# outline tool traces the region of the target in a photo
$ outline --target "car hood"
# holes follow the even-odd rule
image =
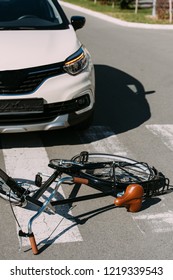
[[[11,70],[27,68],[55,63],[63,61],[69,56],[79,49],[80,45],[81,45],[76,36],[74,29],[70,25],[70,28],[65,30],[26,30],[0,31],[0,42],[1,40],[0,49],[0,71],[5,70]]]

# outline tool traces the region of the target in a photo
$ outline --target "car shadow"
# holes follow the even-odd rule
[[[154,93],[154,91],[146,92],[141,82],[132,76],[118,69],[109,66],[103,65],[95,65],[96,89],[96,106],[94,122],[95,125],[109,126],[114,131],[115,135],[135,128],[139,126],[146,121],[151,117],[150,107],[148,103],[146,98],[146,94]]]

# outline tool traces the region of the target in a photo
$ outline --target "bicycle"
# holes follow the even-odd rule
[[[122,156],[108,154],[90,153],[84,151],[74,157],[70,160],[64,159],[51,159],[48,166],[54,170],[51,175],[43,174],[39,171],[35,177],[35,185],[36,189],[32,190],[30,184],[27,184],[22,181],[12,178],[0,169],[0,196],[3,198],[16,205],[25,207],[28,202],[38,206],[38,211],[31,218],[28,223],[28,232],[26,233],[19,229],[19,237],[29,237],[31,247],[34,255],[39,253],[33,231],[32,230],[32,225],[35,219],[44,211],[48,209],[54,210],[54,205],[70,204],[75,202],[93,199],[106,196],[114,196],[114,204],[118,207],[125,206],[129,212],[136,212],[140,210],[143,202],[146,198],[162,194],[169,189],[169,179],[156,169],[143,162],[139,162]],[[59,187],[64,184],[71,185],[86,185],[99,191],[98,192],[82,196],[76,196],[65,198],[61,200],[52,200],[55,196]],[[56,183],[55,186],[48,197],[42,202],[40,199],[53,183]],[[43,179],[44,176],[48,177],[44,182]]]

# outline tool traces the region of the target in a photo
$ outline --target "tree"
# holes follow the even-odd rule
[[[129,5],[135,0],[120,0],[120,5],[121,9],[129,9]]]
[[[169,22],[172,23],[172,12],[173,0],[157,0],[156,3],[157,14],[158,18],[163,20],[164,19],[169,19]]]
[[[137,14],[138,10],[138,0],[135,0],[135,14]]]

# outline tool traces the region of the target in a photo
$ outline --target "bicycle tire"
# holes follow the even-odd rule
[[[20,204],[22,201],[22,197],[25,191],[25,189],[20,186],[13,178],[9,176],[1,169],[0,170],[0,197],[2,197],[4,199],[16,204]]]
[[[161,172],[157,171],[154,167],[150,167],[147,163],[141,162],[125,157],[117,155],[98,153],[87,153],[87,160],[83,163],[86,168],[81,172],[81,176],[88,178],[94,184],[107,186],[111,187],[115,187],[119,191],[124,191],[129,184],[140,184],[144,189],[145,196],[150,196],[157,195],[163,193],[165,189],[169,187],[169,181]],[[92,163],[98,163],[98,168],[92,169],[88,169],[88,166]],[[72,161],[76,162],[80,162],[81,155],[77,155],[72,158]],[[102,168],[99,167],[101,163],[103,163],[106,162],[105,166]]]

